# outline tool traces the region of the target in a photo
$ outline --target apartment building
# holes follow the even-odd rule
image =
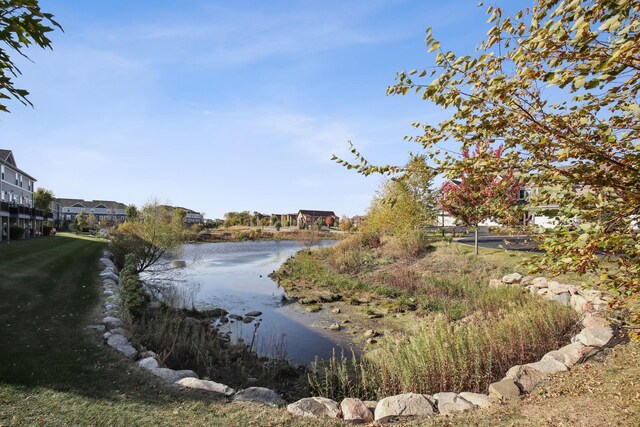
[[[12,237],[16,239],[40,236],[42,233],[44,216],[42,211],[34,208],[34,192],[36,179],[18,167],[12,151],[7,149],[0,149],[0,241],[10,241]]]
[[[63,198],[56,198],[51,205],[51,213],[49,217],[53,220],[54,226],[61,227],[66,223],[68,227],[82,211],[89,215],[94,215],[97,223],[105,223],[109,225],[113,225],[124,222],[126,218],[126,205],[120,202],[104,200],[90,200]]]

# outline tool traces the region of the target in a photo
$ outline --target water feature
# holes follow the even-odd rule
[[[309,363],[316,357],[328,359],[334,351],[350,351],[350,342],[344,334],[331,331],[327,328],[334,320],[328,310],[317,313],[309,313],[298,305],[283,302],[284,290],[267,275],[276,270],[286,259],[305,247],[301,242],[289,241],[249,241],[244,242],[202,243],[185,245],[179,259],[186,262],[186,266],[172,270],[173,283],[179,293],[186,297],[187,304],[201,310],[217,308],[222,308],[235,315],[244,316],[246,312],[257,311],[263,313],[255,319],[260,322],[255,339],[254,347],[261,356],[283,356],[296,363]],[[230,332],[232,340],[242,339],[247,344],[252,341],[256,322],[246,324],[241,321],[233,321],[219,325],[222,332]],[[332,241],[320,241],[319,246],[332,245]]]

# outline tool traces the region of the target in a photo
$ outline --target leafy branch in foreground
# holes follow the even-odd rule
[[[631,0],[603,1],[590,0],[548,1],[537,0],[532,6],[505,17],[500,7],[489,7],[487,11],[491,28],[475,54],[462,56],[445,50],[427,29],[426,44],[435,64],[432,68],[398,73],[396,84],[388,88],[388,94],[416,93],[425,100],[444,109],[450,115],[440,122],[414,123],[420,134],[406,138],[421,145],[440,171],[455,179],[465,168],[464,160],[451,153],[483,141],[496,141],[504,146],[504,156],[475,164],[475,173],[480,174],[510,169],[532,190],[531,209],[557,209],[557,226],[545,233],[543,247],[546,251],[537,262],[539,267],[558,272],[594,273],[617,297],[614,305],[627,307],[632,323],[640,324],[640,246],[638,242],[638,223],[640,216],[640,106],[637,99],[640,86],[640,3]],[[364,171],[377,171],[376,167],[363,163]]]
[[[10,55],[11,51],[29,60],[23,50],[31,45],[35,45],[41,48],[51,48],[51,41],[46,34],[57,28],[62,30],[61,26],[53,19],[53,14],[42,12],[37,0],[0,0],[0,99],[4,100],[13,98],[25,105],[32,105],[28,98],[29,91],[15,87],[13,79],[22,73]],[[9,112],[7,106],[0,102],[0,111]]]

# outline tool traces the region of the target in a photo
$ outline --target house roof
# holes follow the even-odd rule
[[[22,175],[34,181],[38,181],[34,177],[25,172],[17,167],[12,151],[7,149],[0,149],[0,162],[9,165],[13,169],[20,173]]]
[[[321,216],[325,217],[330,216],[336,216],[334,212],[332,211],[312,210],[301,210],[297,213],[304,215],[315,216]]]
[[[94,200],[88,201],[81,199],[57,198],[53,200],[58,203],[63,207],[73,207],[71,206],[80,207],[74,205],[80,205],[86,208],[96,208],[101,205],[108,207],[106,208],[126,209],[126,205],[120,202],[104,200]]]

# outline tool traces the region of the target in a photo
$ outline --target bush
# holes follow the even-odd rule
[[[9,230],[9,234],[10,240],[18,240],[23,238],[25,229],[22,227],[15,225],[11,225]]]
[[[142,283],[136,271],[136,259],[134,254],[127,254],[125,257],[125,262],[124,267],[120,273],[120,285],[122,289],[121,299],[124,305],[132,315],[136,316],[140,314],[140,311],[143,307],[147,299],[147,297]]]
[[[51,232],[52,228],[52,227],[45,225],[43,227],[43,236],[49,236]]]

